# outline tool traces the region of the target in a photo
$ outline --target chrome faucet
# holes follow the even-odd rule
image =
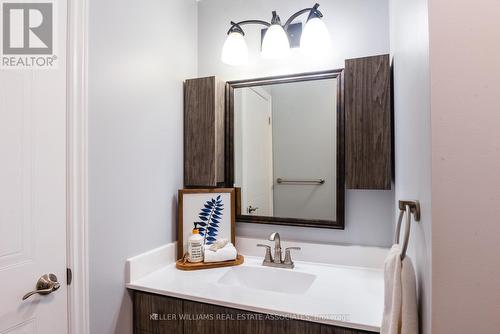
[[[262,244],[257,244],[258,247],[262,247],[266,248],[265,258],[264,259],[262,265],[265,266],[284,268],[288,268],[290,269],[294,268],[294,264],[291,258],[290,250],[300,250],[300,247],[289,247],[285,248],[285,257],[283,261],[282,254],[280,238],[279,233],[275,232],[269,236],[269,241],[275,241],[274,256],[275,257],[271,256],[271,246],[266,245]]]

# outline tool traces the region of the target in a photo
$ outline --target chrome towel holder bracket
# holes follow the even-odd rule
[[[399,200],[399,210],[406,210],[406,206],[409,206],[411,212],[414,216],[415,221],[420,221],[421,212],[420,208],[420,204],[418,200]]]
[[[421,215],[420,204],[418,200],[399,200],[398,205],[400,211],[397,224],[396,229],[394,244],[399,244],[401,228],[403,217],[406,212],[406,227],[405,232],[404,241],[401,252],[401,259],[405,258],[408,245],[410,232],[411,222],[411,216],[414,216],[415,221],[420,221]]]

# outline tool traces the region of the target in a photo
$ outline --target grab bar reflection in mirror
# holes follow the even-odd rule
[[[279,184],[314,184],[321,185],[325,183],[325,179],[291,179],[277,178],[276,181]]]

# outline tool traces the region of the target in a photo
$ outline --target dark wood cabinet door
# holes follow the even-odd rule
[[[391,107],[391,91],[389,55],[377,56],[346,60],[345,73],[345,103],[346,125],[346,184],[348,189],[391,189],[392,171],[392,149],[391,136],[392,132]]]
[[[347,328],[343,328],[334,326],[326,325],[321,325],[321,334],[373,334],[375,333],[361,330]]]
[[[191,316],[193,321],[184,321],[184,334],[246,334],[250,333],[255,334],[321,334],[321,325],[303,321],[287,319],[277,316],[245,311],[207,304],[187,301],[184,301],[184,313]],[[202,317],[197,319],[197,315],[202,315]]]
[[[184,84],[184,186],[189,187],[214,187],[224,182],[224,125],[225,83],[215,77],[207,77],[186,80]]]
[[[367,334],[374,333],[327,325],[306,321],[284,318],[280,316],[258,313],[209,304],[140,292],[136,291],[134,295],[134,334],[168,334],[172,333],[189,334]],[[166,318],[169,314],[177,317],[170,319]],[[155,320],[154,314],[158,314],[159,318]]]
[[[174,298],[160,296],[158,295],[141,292],[134,292],[134,333],[149,333],[153,334],[172,333],[182,333],[183,328],[182,327],[183,323],[179,315],[183,314],[183,300]]]
[[[224,307],[189,301],[185,300],[184,303],[184,314],[186,317],[183,328],[184,330],[184,334],[233,334],[228,331],[228,322],[225,316],[226,312],[226,308]]]

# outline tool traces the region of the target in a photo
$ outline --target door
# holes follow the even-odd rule
[[[242,207],[244,210],[243,214],[273,216],[273,173],[272,150],[272,102],[271,95],[261,87],[245,88],[242,95],[242,158],[244,167],[242,181]]]
[[[57,54],[57,62],[54,67],[37,69],[17,68],[0,68],[0,300],[0,334],[20,333],[61,334],[68,332],[66,271],[66,57],[66,2],[57,0],[52,9],[53,54]],[[23,296],[34,289],[39,277],[50,273],[56,275],[61,287],[47,295],[35,294],[22,301]],[[28,15],[17,16],[19,24],[27,24],[26,19],[34,18],[39,23],[47,18],[35,10]],[[24,41],[34,39],[38,48],[45,45],[43,39],[36,39],[30,30]],[[3,51],[5,55],[5,42]]]

